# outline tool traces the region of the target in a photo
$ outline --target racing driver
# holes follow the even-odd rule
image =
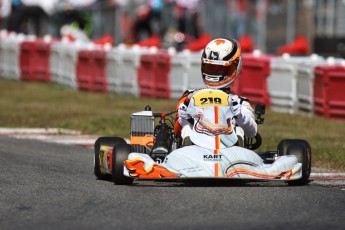
[[[230,103],[226,104],[229,106],[228,113],[232,113],[233,118],[231,122],[234,127],[234,132],[237,137],[236,145],[243,146],[244,144],[244,136],[251,138],[256,136],[257,132],[257,125],[255,121],[254,111],[247,99],[233,94],[230,88],[230,84],[236,80],[240,73],[241,69],[241,63],[242,59],[241,54],[241,49],[239,43],[234,39],[217,38],[208,43],[203,51],[201,59],[201,67],[202,79],[207,89],[212,89],[224,92],[229,95],[228,99]],[[191,114],[191,110],[186,108],[196,105],[189,106],[191,99],[196,93],[206,89],[199,89],[195,90],[187,90],[180,99],[176,107],[177,112],[177,122],[175,123],[174,130],[176,137],[181,137],[183,146],[193,144],[193,138],[189,138],[191,133],[195,119],[195,114]],[[191,100],[194,104],[195,100]]]

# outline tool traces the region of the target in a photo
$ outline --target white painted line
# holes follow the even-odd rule
[[[66,135],[58,134],[50,134],[46,135],[39,132],[39,130],[38,129],[37,133],[25,133],[27,134],[19,133],[13,133],[6,135],[6,136],[18,139],[38,140],[52,143],[56,143],[74,145],[78,145],[93,146],[98,137],[99,136],[85,135],[76,135],[70,134]],[[125,139],[126,143],[130,143],[130,139]]]
[[[21,139],[32,139],[45,140],[64,139],[69,140],[67,139],[78,140],[84,140],[88,139],[91,140],[91,139],[95,141],[98,137],[97,136],[83,135],[40,135],[42,134],[35,135],[31,135],[33,134],[27,135],[16,134],[14,135],[7,135],[10,137]]]
[[[0,135],[22,134],[64,134],[79,135],[82,133],[79,131],[71,130],[67,129],[55,128],[0,128]]]
[[[19,139],[23,139],[38,140],[48,142],[57,143],[68,144],[87,145],[94,144],[97,138],[96,136],[75,136],[57,135],[9,135],[9,137],[11,137]]]
[[[312,173],[311,172],[310,177],[345,177],[345,173]]]
[[[95,141],[96,140],[45,140],[43,141],[49,142],[62,144],[75,145],[94,145]]]
[[[52,143],[66,144],[71,145],[82,145],[91,146],[93,147],[95,142],[97,138],[95,139],[69,139],[71,140],[63,139],[44,139],[46,140],[39,139],[39,140]],[[125,140],[128,144],[129,142],[130,141],[125,139]]]

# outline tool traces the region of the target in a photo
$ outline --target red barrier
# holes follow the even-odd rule
[[[78,88],[82,90],[106,92],[108,90],[108,86],[106,74],[106,54],[104,50],[81,50],[78,52],[77,69],[77,76]]]
[[[247,34],[246,34],[241,37],[240,37],[238,41],[241,47],[241,51],[244,52],[252,52],[254,50],[255,46],[254,42],[251,36]]]
[[[139,46],[146,47],[156,47],[160,48],[161,46],[161,40],[158,35],[154,35],[146,39],[139,42],[138,43]]]
[[[140,94],[141,96],[145,96],[159,98],[170,99],[170,90],[169,77],[168,75],[170,71],[170,56],[165,53],[157,53],[155,54],[145,54],[141,56],[140,62],[140,66],[138,70],[138,79]]]
[[[47,42],[42,39],[38,39],[36,40],[31,40],[25,41],[21,43],[20,60],[21,80],[29,80],[46,81],[50,81],[50,52],[51,42]]]
[[[103,50],[94,50],[93,53],[93,59],[92,78],[93,82],[92,86],[92,90],[95,91],[105,92],[108,91],[108,83],[106,73],[106,68],[107,58],[105,50],[101,49]]]
[[[169,74],[171,66],[170,60],[170,56],[169,55],[164,53],[165,54],[157,54],[156,57],[156,63],[154,79],[155,84],[155,88],[153,96],[159,98],[170,99],[170,91]]]
[[[36,58],[35,45],[35,41],[23,41],[20,46],[20,55],[19,59],[20,63],[21,80],[35,80],[35,74]]]
[[[242,69],[240,74],[236,80],[238,85],[238,95],[246,97],[250,100],[251,103],[264,103],[268,108],[270,105],[270,98],[268,94],[267,85],[267,78],[270,73],[270,57],[263,55],[243,54],[242,63]]]
[[[309,44],[308,39],[303,36],[297,36],[294,41],[288,44],[282,46],[278,48],[278,52],[277,50],[278,55],[282,55],[282,54],[286,53],[294,55],[308,55],[309,53]]]
[[[92,91],[92,64],[92,58],[91,60],[92,51],[90,50],[81,50],[78,52],[77,67],[77,80],[78,88],[82,90]]]
[[[145,54],[140,57],[140,65],[138,71],[138,79],[139,91],[140,96],[153,96],[154,88],[154,67],[155,64],[154,59],[154,55],[150,54]]]
[[[197,51],[203,50],[206,46],[212,39],[212,36],[210,34],[204,33],[205,34],[201,34],[199,38],[185,45],[184,49],[192,51],[192,52]]]
[[[115,43],[114,40],[113,36],[109,34],[105,34],[105,35],[94,40],[93,41],[94,44],[98,45],[102,45],[111,44],[111,45]]]
[[[50,81],[50,50],[51,44],[50,42],[46,42],[42,40],[36,40],[35,44],[36,46],[36,53],[35,62],[36,60],[35,66],[34,73],[36,80],[45,81]]]
[[[232,93],[237,95],[241,96],[239,93],[239,81],[240,81],[238,77],[235,81],[230,84],[230,88]]]
[[[343,91],[345,87],[345,66],[318,66],[314,69],[315,77],[313,86],[314,96],[314,110],[315,114],[330,118],[345,120],[345,95]]]

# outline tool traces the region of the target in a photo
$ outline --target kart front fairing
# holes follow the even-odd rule
[[[170,179],[205,178],[217,178],[240,179],[263,180],[299,180],[302,176],[302,164],[298,162],[296,156],[290,155],[286,156],[282,156],[277,159],[271,164],[265,164],[259,155],[253,151],[241,147],[235,146],[221,149],[217,154],[212,150],[195,145],[191,145],[174,150],[168,155],[162,163],[156,163],[149,155],[140,153],[130,153],[128,159],[124,163],[124,175],[140,179]]]

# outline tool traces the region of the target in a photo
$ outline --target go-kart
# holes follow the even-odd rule
[[[191,179],[205,179],[210,180],[221,179],[253,181],[262,180],[277,180],[284,181],[291,185],[308,185],[311,168],[311,146],[307,141],[299,139],[289,139],[281,140],[275,151],[255,152],[261,145],[262,139],[259,133],[253,138],[244,137],[244,146],[234,146],[217,152],[195,145],[183,146],[181,138],[175,137],[173,128],[175,120],[175,111],[168,113],[153,113],[150,106],[146,106],[144,111],[133,113],[131,117],[131,128],[129,144],[122,137],[101,137],[96,140],[94,147],[95,151],[94,162],[94,172],[97,178],[102,180],[111,178],[117,185],[129,185],[136,179],[141,180],[147,179],[151,180],[172,179],[186,180]],[[264,124],[265,104],[257,104],[255,108],[256,124]]]

